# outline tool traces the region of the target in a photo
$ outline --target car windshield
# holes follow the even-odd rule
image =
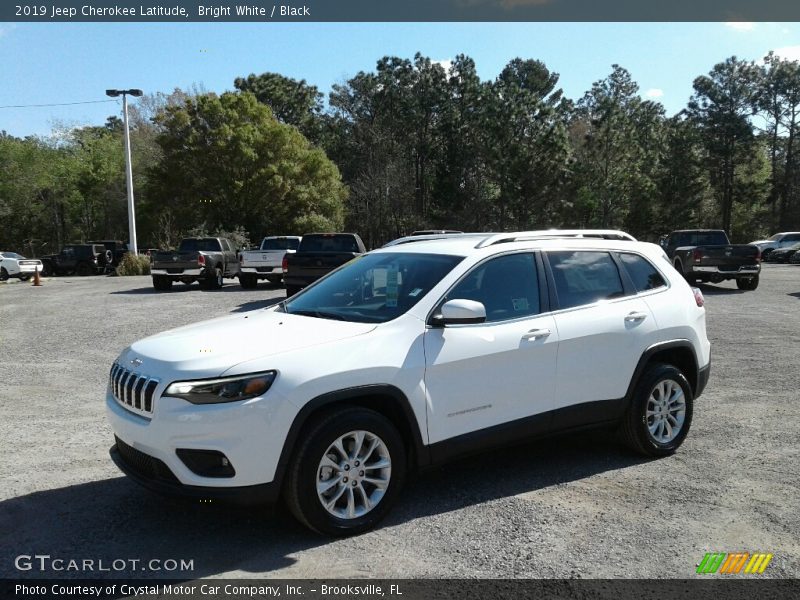
[[[26,258],[14,252],[2,252],[4,253],[0,253],[0,257],[11,259],[22,259]]]
[[[769,238],[769,240],[774,241],[778,241],[782,238],[784,234],[775,234]]]
[[[287,313],[328,319],[372,323],[383,323],[404,314],[420,300],[461,261],[463,257],[436,254],[394,253],[369,254],[353,260],[324,279],[283,304],[281,309]]]
[[[295,238],[275,238],[271,239],[265,239],[262,243],[261,250],[296,250],[299,245],[299,240]]]

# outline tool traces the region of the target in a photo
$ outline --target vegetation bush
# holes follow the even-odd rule
[[[131,253],[127,253],[123,257],[116,269],[117,274],[121,276],[148,275],[150,274],[150,260],[148,256],[142,255],[135,255]]]

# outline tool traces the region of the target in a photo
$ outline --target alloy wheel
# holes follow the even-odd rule
[[[683,390],[679,383],[671,379],[665,379],[658,382],[652,390],[649,396],[645,413],[648,430],[653,439],[659,443],[666,444],[675,439],[680,433],[684,424],[686,413],[686,404]]]

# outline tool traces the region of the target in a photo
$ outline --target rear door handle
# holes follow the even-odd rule
[[[551,330],[546,328],[542,329],[534,329],[529,331],[522,336],[522,340],[535,340],[541,338],[545,338],[551,335]]]
[[[626,316],[624,320],[627,322],[640,322],[647,318],[647,313],[633,311]]]

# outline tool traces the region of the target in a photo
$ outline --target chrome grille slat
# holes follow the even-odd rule
[[[109,376],[111,392],[117,402],[128,410],[149,418],[153,411],[153,399],[159,380],[142,374],[138,374],[123,367],[115,362],[111,369]]]

